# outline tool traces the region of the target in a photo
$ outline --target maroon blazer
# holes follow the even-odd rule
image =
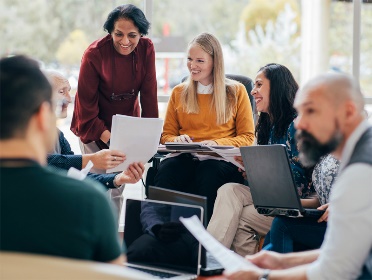
[[[153,44],[149,38],[141,38],[137,46],[131,54],[127,55],[121,55],[114,48],[111,35],[107,35],[91,44],[84,53],[81,65],[71,127],[71,131],[80,138],[83,143],[89,143],[93,141],[99,141],[102,133],[106,130],[111,130],[112,116],[118,114],[140,117],[158,117],[157,88],[155,65],[155,52]],[[124,100],[117,100],[119,95]],[[113,92],[115,97],[112,98]]]

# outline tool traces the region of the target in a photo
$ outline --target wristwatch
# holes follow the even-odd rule
[[[263,273],[258,279],[259,280],[268,280],[269,278],[270,271],[269,269],[265,269]]]

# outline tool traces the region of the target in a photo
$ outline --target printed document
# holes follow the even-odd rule
[[[146,163],[156,154],[159,143],[163,125],[163,120],[158,118],[143,118],[126,116],[117,114],[113,116],[110,143],[110,150],[118,150],[124,152],[126,155],[126,160],[115,168],[108,169],[106,173],[109,173],[126,170],[131,163],[140,162]]]
[[[236,156],[241,156],[240,149],[236,147],[232,146],[228,146],[216,145],[212,146],[208,145],[204,145],[203,143],[197,142],[186,143],[172,142],[166,142],[164,146],[159,146],[159,150],[164,149],[164,148],[171,151],[184,153],[186,152],[190,153],[199,152],[205,152],[209,151],[217,154],[224,159],[229,162],[235,165],[244,171],[245,171],[245,167],[233,158]]]
[[[86,167],[81,170],[79,170],[73,167],[69,167],[71,168],[68,170],[67,176],[78,180],[84,180],[91,169],[94,165],[92,162],[92,161],[89,160],[86,166]]]
[[[236,147],[229,149],[216,149],[216,148],[212,146],[208,146],[210,150],[218,154],[219,155],[227,161],[235,165],[244,171],[246,171],[245,170],[244,166],[234,159],[235,156],[241,156],[240,149]]]
[[[224,268],[226,272],[230,273],[238,271],[246,268],[247,269],[256,266],[245,259],[241,256],[228,249],[220,243],[211,235],[206,231],[204,227],[201,223],[197,216],[193,216],[189,218],[185,218],[181,217],[180,220],[184,225],[193,235],[206,249]]]

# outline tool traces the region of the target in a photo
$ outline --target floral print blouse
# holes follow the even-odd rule
[[[328,203],[330,194],[331,188],[337,176],[340,163],[336,158],[329,154],[321,158],[320,162],[314,167],[314,170],[312,175],[312,179],[314,187],[319,199],[321,205]]]
[[[305,169],[300,162],[299,157],[299,152],[297,147],[297,143],[295,137],[296,130],[294,126],[294,122],[292,121],[288,128],[286,133],[283,137],[279,138],[275,137],[274,132],[274,126],[271,130],[270,139],[269,137],[268,145],[278,144],[282,144],[286,145],[290,163],[291,167],[294,177],[298,192],[301,198],[305,198],[312,193],[316,192],[315,191],[311,183],[311,176],[307,174]]]

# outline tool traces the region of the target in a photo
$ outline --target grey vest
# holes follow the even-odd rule
[[[346,166],[356,163],[364,163],[372,165],[372,127],[369,127],[364,133],[359,140],[355,146],[354,150],[350,159]],[[372,279],[372,247],[363,268],[363,274],[357,279]]]

